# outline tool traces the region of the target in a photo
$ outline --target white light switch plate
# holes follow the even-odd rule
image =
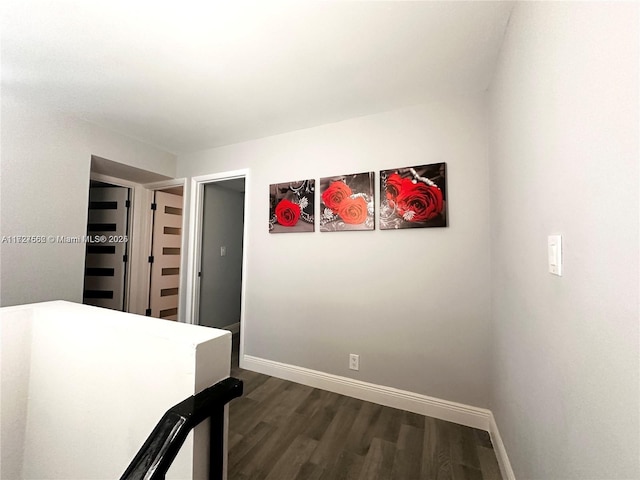
[[[548,259],[549,271],[550,273],[558,276],[562,276],[562,239],[561,235],[550,235],[548,238]]]

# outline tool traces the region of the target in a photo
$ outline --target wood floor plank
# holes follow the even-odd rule
[[[480,464],[477,452],[475,437],[472,428],[456,424],[450,423],[448,425],[450,430],[451,460],[452,464],[457,464],[464,465],[476,470],[480,470]]]
[[[326,470],[323,466],[314,464],[310,462],[305,462],[301,467],[298,473],[293,480],[321,480],[324,475]],[[233,480],[232,478],[228,480]]]
[[[324,435],[335,416],[335,412],[327,408],[321,408],[310,417],[307,425],[305,428],[304,434],[311,438],[319,441]]]
[[[370,447],[373,437],[375,433],[376,423],[382,411],[382,406],[368,402],[364,402],[359,411],[346,440],[345,449],[362,456],[366,455]]]
[[[482,446],[478,446],[477,449],[480,462],[480,469],[484,480],[501,480],[501,475],[494,449]]]
[[[410,425],[402,424],[400,428],[399,436],[396,448],[391,478],[396,480],[411,479],[419,479],[421,471],[423,444],[423,430]]]
[[[313,389],[303,385],[292,383],[285,387],[279,396],[277,401],[269,412],[263,419],[268,423],[275,424],[279,424],[300,406]]]
[[[449,432],[444,422],[440,420],[429,417],[425,417],[425,428],[423,434],[423,444],[422,461],[420,477],[421,480],[452,480],[452,475],[450,453],[450,441]]]
[[[286,381],[275,377],[270,377],[261,385],[249,393],[242,396],[261,402],[269,399],[273,397],[277,391],[286,389]]]
[[[228,435],[228,444],[227,448],[230,449],[234,449],[239,443],[241,441],[244,439],[244,436],[238,433],[231,430],[229,430]]]
[[[374,436],[395,444],[397,442],[400,429],[402,414],[403,411],[389,407],[382,407],[381,413],[378,417],[374,430]]]
[[[272,406],[272,403],[264,403],[256,402],[248,398],[244,400],[250,404],[253,408],[247,408],[246,403],[241,410],[235,411],[230,406],[229,424],[235,432],[245,435],[249,434],[264,418]]]
[[[310,417],[320,408],[322,408],[323,404],[323,391],[318,389],[313,389],[309,395],[302,404],[297,407],[296,411],[297,413]]]
[[[229,419],[230,423],[233,422],[235,429],[240,433],[244,433],[244,429],[239,427],[238,421],[239,421],[248,415],[253,415],[260,408],[258,402],[250,398],[244,396],[234,400],[233,404],[229,408]]]
[[[424,422],[425,416],[411,412],[406,411],[402,411],[402,416],[401,423],[403,424],[410,425],[416,427],[420,429],[424,429]]]
[[[318,444],[317,448],[314,452],[311,458],[311,462],[317,464],[323,464],[332,467],[344,445],[346,442],[348,433],[352,426],[358,411],[362,404],[362,401],[356,399],[349,398],[339,407],[337,412]]]
[[[235,421],[234,426],[235,430],[242,434],[245,434],[250,431],[261,421],[271,420],[269,423],[276,425],[283,421],[284,415],[292,412],[285,412],[281,409],[282,397],[289,382],[283,380],[277,379],[280,382],[271,382],[268,386],[266,381],[264,385],[265,390],[258,392],[258,388],[253,392],[257,395],[250,397],[246,400],[255,402],[254,407],[250,410],[245,409],[239,414],[234,413],[234,417]],[[270,395],[265,395],[265,391],[269,391]],[[256,400],[257,397],[262,400]]]
[[[253,430],[243,437],[241,441],[232,446],[229,447],[228,461],[229,469],[234,469],[243,462],[247,461],[251,457],[248,457],[258,444],[264,441],[264,439],[274,434],[276,428],[261,421],[257,425]],[[232,431],[232,425],[230,425],[230,435]]]
[[[358,480],[367,480],[390,479],[392,471],[395,453],[395,444],[380,438],[373,438],[369,451],[365,458],[363,466]]]
[[[318,442],[307,437],[297,436],[280,457],[264,480],[279,480],[291,478],[295,478],[303,464],[305,464],[317,446]]]
[[[268,475],[284,452],[288,449],[291,444],[302,431],[306,421],[304,417],[292,413],[289,424],[276,427],[271,434],[266,436],[264,440],[255,445],[245,456],[242,463],[239,467],[239,471],[254,480],[263,480]]]
[[[474,436],[476,440],[476,445],[484,447],[493,450],[493,446],[489,432],[482,430],[477,429],[473,429]]]
[[[313,408],[314,413],[310,417],[304,433],[312,439],[320,440],[333,420],[339,408],[348,398],[331,392],[321,391],[320,400],[320,404]],[[296,412],[307,411],[311,410],[302,405]]]
[[[228,478],[228,480],[251,480],[250,478],[243,474],[238,472],[233,474],[229,473]]]
[[[473,468],[466,465],[458,464],[453,464],[452,468],[454,480],[483,480],[482,472],[478,469]]]
[[[361,456],[350,451],[343,450],[331,469],[325,470],[324,474],[321,478],[321,480],[358,480],[364,464],[364,457]]]

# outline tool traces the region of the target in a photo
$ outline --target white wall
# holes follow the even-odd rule
[[[1,419],[0,440],[0,479],[21,479],[23,467],[23,452],[25,441],[28,389],[30,377],[31,340],[32,332],[32,318],[31,311],[25,310],[14,311],[12,315],[3,315],[0,310],[0,376],[1,380],[0,389],[0,415]]]
[[[17,101],[2,93],[2,104],[0,216],[1,236],[19,235],[72,236],[86,234],[87,208],[91,154],[172,177],[175,173],[175,156],[139,142],[99,128],[91,124],[56,113],[47,112]],[[3,243],[1,247],[0,305],[12,305],[54,299],[82,301],[85,244],[19,244]]]
[[[2,330],[2,479],[93,479],[118,478],[124,471],[164,413],[175,404],[228,376],[230,367],[231,334],[227,332],[65,302],[47,302],[40,304],[4,308],[0,311]],[[208,453],[208,429],[202,425],[196,428],[195,434],[205,439],[205,448],[194,444],[193,434],[189,436],[166,477],[207,479]]]
[[[489,322],[489,268],[488,175],[486,111],[482,95],[445,99],[421,106],[388,112],[182,156],[178,160],[178,176],[192,176],[248,168],[252,171],[247,185],[248,220],[245,329],[245,354],[478,406],[488,405]],[[375,170],[378,185],[378,170],[437,162],[448,162],[449,228],[394,231],[268,234],[268,188],[271,183]],[[360,354],[360,372],[348,371],[348,353]]]
[[[492,89],[491,181],[493,360],[492,407],[517,479],[639,479],[639,326],[638,298],[639,142],[639,7],[637,3],[524,2],[514,8]],[[546,243],[548,234],[563,234],[564,275],[560,278],[547,273]]]
[[[240,322],[241,287],[242,273],[244,194],[224,187],[224,181],[204,185],[204,205],[202,231],[203,238],[201,264],[199,325],[221,328]],[[226,255],[221,257],[220,250],[223,245],[226,249]]]

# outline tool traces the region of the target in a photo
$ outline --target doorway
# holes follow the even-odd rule
[[[233,347],[232,366],[242,366],[242,360],[244,341],[244,316],[247,224],[247,200],[248,169],[226,173],[192,178],[191,194],[190,239],[191,243],[189,263],[189,281],[187,285],[187,319],[194,324],[229,330],[233,335]]]
[[[204,185],[203,200],[201,252],[199,277],[200,281],[200,301],[198,318],[199,325],[229,330],[234,336],[233,358],[236,365],[239,345],[242,272],[243,237],[244,221],[244,198],[245,182],[244,178],[212,182]]]

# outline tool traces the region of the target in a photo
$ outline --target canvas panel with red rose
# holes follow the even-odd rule
[[[307,232],[311,232],[315,231],[314,218],[315,211],[314,207],[315,180],[311,179],[270,185],[270,205],[269,228],[270,233]]]
[[[380,217],[380,230],[422,227],[447,227],[446,198],[446,162],[433,164],[380,171],[381,202]]]
[[[320,178],[321,213],[320,220],[320,232],[356,230],[374,230],[374,172],[363,173]]]

